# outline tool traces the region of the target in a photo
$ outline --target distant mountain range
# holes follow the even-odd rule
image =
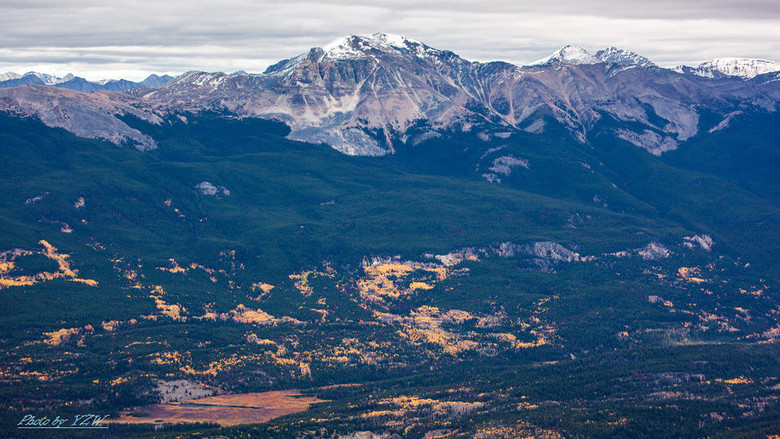
[[[34,72],[29,72],[22,75],[12,72],[7,72],[0,75],[0,88],[6,88],[15,87],[32,84],[54,86],[84,92],[90,92],[100,90],[123,91],[138,87],[157,88],[163,85],[174,78],[169,75],[164,75],[160,76],[152,74],[142,81],[136,82],[123,79],[116,80],[112,79],[97,81],[91,81],[69,74],[61,78],[44,73]]]
[[[711,78],[736,77],[746,79],[750,79],[760,75],[774,73],[780,71],[780,64],[767,60],[744,58],[718,58],[701,64],[695,68],[684,66],[678,66],[673,70],[684,73],[692,73],[701,76]]]
[[[166,115],[215,111],[239,117],[257,117],[281,120],[291,127],[291,139],[326,143],[345,154],[376,156],[394,152],[394,142],[415,143],[440,135],[444,131],[482,131],[486,137],[514,130],[542,134],[550,123],[560,124],[581,143],[601,133],[633,143],[655,155],[674,149],[699,133],[722,129],[737,112],[775,112],[780,102],[780,66],[769,61],[736,58],[712,60],[697,67],[660,68],[647,58],[629,51],[609,47],[592,55],[582,48],[566,46],[548,57],[525,67],[502,62],[470,62],[449,51],[436,49],[418,41],[395,35],[380,33],[369,36],[349,36],[271,66],[263,74],[188,72],[175,78],[153,75],[139,83],[124,80],[92,82],[70,75],[60,78],[32,72],[22,76],[6,73],[0,85],[0,110],[36,116],[51,126],[61,127],[82,136],[133,144],[140,148],[155,148],[154,139],[118,121],[113,115],[129,113],[153,123]],[[96,97],[59,91],[61,87],[81,92],[104,91],[127,91]],[[39,89],[33,85],[53,85],[59,88]]]

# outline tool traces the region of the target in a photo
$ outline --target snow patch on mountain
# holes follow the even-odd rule
[[[567,45],[558,50],[548,57],[536,61],[531,64],[531,66],[546,66],[559,64],[562,65],[576,65],[597,64],[603,61],[592,55],[582,48],[577,46]]]
[[[649,60],[649,59],[634,52],[613,47],[609,47],[609,48],[601,50],[596,53],[595,57],[608,64],[613,64],[623,66],[655,67],[657,65]]]

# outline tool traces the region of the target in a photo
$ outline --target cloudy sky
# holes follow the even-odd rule
[[[454,51],[466,59],[480,61],[501,60],[525,65],[569,43],[594,51],[611,45],[639,52],[662,66],[695,65],[714,57],[737,56],[762,58],[780,62],[780,0],[596,0],[498,1],[429,0],[425,2],[405,0],[322,1],[176,0],[2,0],[0,7],[0,72],[37,70],[61,75],[72,72],[91,79],[112,78],[142,79],[151,72],[177,74],[188,70],[261,72],[270,64],[349,34],[396,33],[420,40],[434,47]]]

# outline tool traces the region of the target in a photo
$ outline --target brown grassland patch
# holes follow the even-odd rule
[[[308,409],[310,405],[324,401],[314,397],[302,396],[300,392],[293,390],[215,396],[176,403],[158,404],[126,410],[121,415],[119,419],[104,421],[107,422],[133,424],[200,423],[214,423],[223,426],[231,426],[266,422],[275,418],[304,411]]]

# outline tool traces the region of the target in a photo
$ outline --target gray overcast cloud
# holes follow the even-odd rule
[[[261,72],[269,65],[350,34],[395,33],[419,40],[433,47],[450,50],[467,59],[479,61],[503,60],[523,65],[543,57],[566,44],[579,45],[593,52],[603,47],[614,46],[639,52],[662,66],[695,65],[714,57],[741,56],[780,61],[780,0],[685,0],[625,1],[615,0],[493,1],[431,0],[423,4],[418,1],[310,1],[288,0],[284,2],[237,0],[210,1],[92,0],[3,0],[0,10],[0,72],[33,70],[61,75],[70,72],[92,79],[123,77],[138,80],[152,73],[178,74],[188,70]]]

